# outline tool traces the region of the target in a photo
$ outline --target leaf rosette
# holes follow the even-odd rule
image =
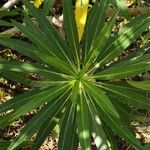
[[[22,0],[39,25],[36,25],[27,15],[25,18],[26,27],[13,20],[14,25],[30,39],[30,43],[16,39],[0,37],[0,44],[10,48],[36,61],[36,63],[26,62],[23,63],[16,60],[10,60],[0,59],[0,74],[9,79],[31,86],[31,91],[25,93],[17,96],[6,102],[0,105],[0,114],[11,110],[11,112],[5,115],[0,117],[0,127],[3,128],[12,123],[20,117],[28,112],[41,106],[40,109],[27,124],[18,136],[7,147],[8,150],[13,150],[36,134],[36,138],[31,146],[33,150],[38,150],[46,138],[59,123],[60,128],[58,149],[63,150],[65,149],[70,150],[77,149],[80,142],[81,149],[86,150],[92,149],[91,144],[93,140],[96,148],[100,150],[107,149],[117,150],[116,142],[114,140],[114,135],[118,134],[135,148],[141,150],[144,148],[135,137],[134,132],[131,126],[130,110],[132,106],[144,109],[150,109],[149,99],[147,96],[147,91],[143,88],[137,88],[133,82],[128,81],[129,77],[137,75],[150,69],[150,53],[135,53],[116,62],[112,61],[118,56],[146,30],[150,24],[150,14],[141,15],[130,21],[112,36],[112,29],[116,21],[117,11],[106,22],[106,11],[109,7],[109,0],[97,1],[91,9],[89,10],[84,32],[81,43],[79,43],[78,35],[74,13],[71,0],[62,0],[64,20],[65,36],[60,35],[56,28],[50,23],[39,9],[37,9],[26,0]],[[39,80],[33,80],[29,78],[29,74],[34,74],[38,76]]]

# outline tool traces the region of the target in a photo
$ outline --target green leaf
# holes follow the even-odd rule
[[[86,57],[91,45],[89,47],[88,44],[90,44],[86,41],[91,38],[89,38],[90,34],[89,33],[91,26],[90,26],[92,22],[91,21],[92,17],[93,18],[95,11],[96,13],[97,8],[99,5],[98,6],[96,2],[95,6],[94,4],[93,7],[90,9],[89,10],[87,13],[86,23],[85,26],[82,38],[82,43],[83,41],[82,45],[82,49],[83,57],[82,55],[84,62],[86,58]]]
[[[127,81],[121,81],[123,80],[119,81],[109,81],[104,83],[115,84],[116,86],[120,86],[127,90],[138,93],[140,95],[144,96],[145,97],[146,96],[147,98],[147,94],[150,92],[136,88],[127,83]],[[114,95],[115,95],[115,94],[114,93]],[[111,94],[111,96],[112,96],[112,95]]]
[[[110,96],[109,97],[111,101],[114,105],[114,106],[119,114],[120,114],[121,118],[120,118],[122,121],[130,131],[134,134],[134,131],[132,127],[131,126],[131,120],[132,122],[131,117],[131,110],[127,109],[125,109],[129,107],[123,103],[122,103],[116,99],[116,97],[112,95]]]
[[[76,73],[74,69],[69,64],[62,60],[55,58],[51,57],[40,52],[36,52],[39,58],[41,59],[46,63],[51,66],[55,67],[61,71],[67,74],[72,75],[74,76]]]
[[[26,26],[24,26],[15,21],[13,21],[14,25],[28,37],[37,47],[38,51],[39,51],[46,54],[57,58],[58,57],[54,51],[55,48],[54,45],[51,44],[50,41],[45,34],[46,33],[44,33],[34,24],[33,23],[29,18],[27,19],[26,17],[26,24],[29,24]]]
[[[131,28],[134,28],[134,25],[138,26],[136,24],[140,22],[145,20],[146,21],[148,17],[149,19],[149,14],[143,14],[141,15],[136,17],[130,21],[126,24],[121,27],[118,32],[114,38],[114,39],[123,34],[128,30]],[[140,26],[142,25],[140,24],[139,24]]]
[[[62,93],[62,96],[66,94],[67,93],[69,89],[68,90],[68,85],[58,85],[60,86],[51,87],[53,88],[48,88],[42,91],[31,99],[29,99],[29,100],[25,102],[23,100],[23,104],[25,105],[20,106],[14,113],[8,114],[8,117],[7,115],[3,121],[1,118],[0,126],[4,126],[8,122],[12,122],[17,119],[21,116],[34,109],[35,108],[36,108],[47,102],[49,102],[55,98],[61,95]]]
[[[9,146],[11,143],[10,141],[2,140],[0,140],[0,146],[1,150],[6,150]],[[32,143],[32,141],[25,141],[15,150],[19,150],[20,148],[31,147]]]
[[[114,58],[124,50],[133,42],[138,38],[141,34],[150,24],[150,19],[149,14],[145,14],[147,15],[142,15],[138,17],[137,17],[131,21],[126,25],[123,28],[115,37],[112,37],[112,41],[111,42],[105,50],[98,59],[99,63],[99,67],[100,66],[113,59]]]
[[[6,78],[7,79],[21,83],[26,85],[30,85],[32,81],[33,80],[27,79],[26,74],[13,72],[9,71],[1,71],[0,69],[0,75]]]
[[[118,147],[118,146],[117,140],[114,133],[111,129],[110,127],[105,125],[104,130],[105,128],[105,133],[107,137],[108,143],[110,146],[110,150],[119,150]]]
[[[79,141],[81,145],[81,149],[84,150],[91,150],[91,137],[90,133],[89,118],[88,108],[86,100],[81,90],[82,89],[80,89],[79,102],[77,105],[77,127],[78,131]]]
[[[102,109],[98,109],[99,113],[99,114],[112,130],[116,133],[123,138],[134,147],[140,150],[143,150],[143,146],[140,143],[135,137],[132,133],[121,120],[121,119],[117,117],[112,114],[108,113],[106,110]]]
[[[51,71],[50,72],[50,68],[43,67],[39,65],[28,63],[24,63],[26,62],[22,63],[22,62],[9,60],[9,61],[4,59],[0,59],[0,72],[1,70],[4,71],[9,71],[18,72],[25,73],[27,75],[29,73],[34,73],[39,75],[48,77],[50,80],[54,80],[58,78],[58,77],[61,78],[68,78],[68,76],[64,74]]]
[[[0,44],[4,46],[8,47],[12,49],[14,49],[18,52],[22,54],[38,61],[39,61],[39,60],[36,55],[35,50],[36,52],[36,48],[33,44],[29,44],[28,42],[23,41],[10,38],[6,38],[0,37]]]
[[[1,150],[6,150],[9,146],[11,143],[10,141],[0,140],[0,144]]]
[[[133,52],[129,55],[122,58],[121,60],[114,62],[107,67],[107,69],[114,67],[119,67],[124,65],[124,66],[132,64],[136,62],[138,62],[148,60],[149,56],[150,57],[148,53],[146,54],[145,54],[150,48],[150,43],[146,43],[144,46],[138,49],[136,50],[138,51]]]
[[[146,144],[145,146],[144,144],[144,150],[149,150],[150,148],[150,144]]]
[[[75,123],[76,119],[76,108],[72,103],[70,106],[70,103],[66,109],[61,125],[60,135],[59,138],[58,149],[60,150],[69,149],[67,150],[72,150],[74,146],[74,139],[76,135],[76,121]]]
[[[66,40],[65,42],[62,37],[60,35],[55,28],[41,12],[32,5],[26,0],[22,1],[24,2],[32,14],[34,18],[35,17],[36,18],[41,30],[43,31],[42,34],[44,34],[45,38],[47,38],[49,44],[51,44],[51,47],[49,47],[54,53],[61,58],[65,58],[65,60],[67,60],[74,68],[74,64],[69,60],[71,60],[70,57],[71,59],[70,51],[71,53],[70,48],[69,50],[66,44]],[[67,54],[69,55],[66,55]]]
[[[78,36],[77,28],[75,20],[75,18],[72,6],[72,0],[64,0],[62,1],[63,7],[63,13],[64,23],[65,31],[67,38],[71,51],[71,52],[75,58],[73,59],[76,61],[78,68],[80,67],[80,63],[79,65],[80,59],[79,60],[80,56],[80,50]]]
[[[8,101],[7,101],[4,103],[0,105],[0,113],[2,113],[12,109],[15,110],[20,107],[24,105],[25,102],[26,104],[26,102],[31,100],[31,99],[39,94],[40,90],[33,90],[35,91],[26,92],[15,97]],[[45,90],[44,88],[43,92]]]
[[[140,81],[133,81],[129,80],[126,82],[136,88],[142,89],[143,90],[150,91],[150,80]]]
[[[126,57],[122,60],[119,61],[115,63],[103,70],[102,70],[94,75],[94,79],[95,78],[102,80],[107,80],[118,79],[122,79],[126,77],[131,77],[129,76],[137,75],[146,71],[149,70],[150,67],[149,62],[150,62],[149,60],[150,54],[145,54],[145,55],[139,52],[140,53],[136,52],[133,55]]]
[[[79,88],[80,82],[77,80],[76,80],[72,88],[72,91],[71,100],[73,104],[76,104],[77,99],[79,92]]]
[[[84,82],[85,88],[86,86],[86,91],[91,94],[93,98],[94,97],[95,100],[100,107],[102,109],[103,109],[116,116],[119,117],[118,114],[118,113],[115,108],[111,102],[108,98],[104,91],[102,90],[98,87],[92,83],[88,82]]]
[[[85,55],[85,59],[88,52],[94,44],[93,42],[94,42],[101,30],[104,25],[105,20],[106,16],[106,11],[108,8],[109,0],[102,0],[101,2],[97,1],[91,9],[88,14],[86,23],[84,36],[83,39],[83,45],[82,50],[83,48],[83,54]]]
[[[94,78],[102,80],[108,80],[121,79],[125,79],[123,78],[134,76],[147,71],[150,70],[150,64],[149,66],[150,61],[149,60],[145,60],[145,62],[138,62],[134,64],[130,64],[128,65],[126,64],[121,66],[121,65],[118,67],[113,67],[113,66],[109,69],[107,69],[96,74],[95,74]]]
[[[150,100],[144,96],[140,94],[137,93],[137,91],[135,91],[128,89],[125,87],[121,85],[119,85],[101,82],[102,83],[98,83],[98,86],[108,91],[109,92],[110,90],[112,96],[113,94],[113,93],[118,95],[121,98],[117,100],[119,100],[124,102],[128,104],[129,105],[137,106],[137,107],[145,109],[149,109],[150,107]]]
[[[36,132],[40,127],[47,119],[51,120],[53,117],[54,116],[60,111],[66,102],[66,100],[64,101],[63,99],[57,98],[59,99],[54,99],[48,103],[48,104],[43,107],[41,111],[40,111],[30,120],[22,131],[19,135],[11,144],[8,148],[9,150],[13,150],[24,141]]]
[[[119,55],[134,41],[150,26],[150,19],[149,14],[142,15],[134,19],[128,23],[118,31],[112,33],[114,22],[115,24],[116,13],[107,21],[106,14],[111,2],[115,1],[106,0],[96,1],[93,7],[89,10],[84,35],[80,44],[78,40],[78,34],[74,15],[73,0],[62,0],[63,8],[65,35],[61,36],[58,30],[44,15],[48,13],[50,6],[54,1],[45,1],[43,10],[37,9],[27,0],[22,0],[32,17],[25,16],[25,23],[21,24],[15,21],[12,21],[20,31],[24,33],[29,40],[25,39],[25,41],[9,38],[0,37],[0,44],[18,52],[30,58],[28,62],[20,62],[23,60],[6,60],[0,57],[0,75],[6,77],[11,80],[26,84],[31,87],[31,91],[18,96],[0,105],[0,127],[3,128],[14,122],[23,115],[35,109],[38,111],[30,120],[15,140],[11,144],[6,142],[6,149],[12,150],[20,148],[22,143],[36,135],[34,143],[31,145],[31,149],[35,150],[39,149],[47,136],[53,132],[56,128],[59,135],[58,149],[77,150],[79,145],[84,150],[90,150],[93,148],[92,141],[97,149],[117,150],[118,148],[114,139],[117,133],[123,139],[130,143],[135,149],[144,150],[139,141],[137,141],[130,125],[131,121],[130,114],[132,107],[138,107],[144,109],[150,109],[149,88],[144,82],[130,84],[131,81],[124,82],[120,80],[143,72],[150,69],[150,54],[146,53],[149,48],[149,44],[128,57],[128,56],[117,62],[113,59]],[[114,3],[124,11],[125,7],[120,5],[122,1],[120,0],[119,3]],[[144,43],[148,42],[149,35],[147,33]],[[59,124],[61,128],[59,133]]]
[[[127,6],[124,0],[112,0],[115,2],[113,2],[115,6],[115,8],[116,6],[118,10],[119,8],[120,13],[127,19],[129,20],[131,17]]]
[[[102,126],[102,122],[100,116],[99,118],[99,114],[95,105],[89,95],[89,97],[84,96],[88,99],[90,100],[86,100],[88,103],[89,112],[90,124],[92,133],[94,140],[95,143],[98,150],[100,150],[104,148],[105,149],[109,149],[109,147],[106,137],[105,132]]]
[[[48,15],[49,11],[53,10],[52,9],[53,4],[54,6],[55,0],[44,0],[43,10],[42,10],[44,15],[46,15],[44,16]]]
[[[13,24],[7,21],[3,20],[0,19],[0,26],[9,26],[7,27],[13,26]]]
[[[20,13],[15,10],[7,11],[9,10],[3,10],[5,11],[0,11],[0,18],[10,16],[15,16],[19,14]]]
[[[52,134],[52,132],[54,129],[58,124],[60,119],[58,118],[61,118],[63,114],[61,109],[59,109],[59,112],[54,116],[53,117],[50,121],[49,117],[45,122],[43,122],[39,130],[38,131],[38,132],[34,141],[34,146],[33,144],[32,150],[36,150],[40,148],[42,144],[45,140],[47,136],[51,133]],[[68,97],[64,96],[66,97],[61,98],[65,101],[65,99],[69,99],[71,97]],[[52,136],[54,135],[50,135]]]
[[[60,50],[56,48],[57,44],[52,43],[52,39],[48,37],[48,34],[41,31],[36,24],[34,24],[32,20],[27,17],[26,16],[25,23],[26,21],[26,26],[24,26],[15,21],[13,21],[13,22],[17,28],[19,28],[23,33],[27,35],[30,40],[37,46],[36,49],[36,51],[38,51],[47,55],[52,56],[55,58],[62,58],[60,59],[64,58],[62,51],[62,49]],[[65,47],[64,49],[66,49]],[[56,39],[55,40],[56,42]]]
[[[113,15],[113,16],[102,29],[95,39],[93,39],[93,44],[90,51],[89,52],[85,61],[85,65],[89,65],[96,60],[96,59],[103,49],[103,48],[107,42],[111,34],[112,29],[116,20],[117,15],[116,11]]]

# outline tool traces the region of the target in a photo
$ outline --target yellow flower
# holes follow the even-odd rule
[[[89,3],[89,0],[77,0],[76,3],[75,12],[75,16],[78,32],[79,37],[79,41],[80,43],[83,34],[86,20],[87,16],[88,7]]]
[[[43,1],[44,0],[34,0],[34,6],[37,8],[39,8],[41,5]]]

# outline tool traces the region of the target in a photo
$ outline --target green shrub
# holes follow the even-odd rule
[[[89,12],[84,35],[82,40],[82,44],[79,44],[78,37],[71,0],[63,0],[64,25],[66,34],[65,38],[60,35],[55,28],[44,16],[41,11],[35,8],[26,0],[24,0],[24,3],[38,23],[37,27],[28,16],[25,20],[26,26],[21,25],[17,22],[13,21],[14,25],[18,28],[30,39],[31,43],[11,38],[0,38],[0,44],[11,48],[24,55],[36,60],[37,63],[23,62],[10,60],[0,59],[0,71],[3,76],[9,79],[32,86],[31,91],[25,93],[17,96],[6,102],[0,105],[0,114],[11,110],[11,112],[0,117],[0,127],[3,128],[17,120],[21,116],[34,109],[40,107],[40,109],[27,124],[16,139],[9,145],[8,150],[13,150],[23,142],[30,139],[34,133],[38,133],[32,146],[32,150],[38,150],[45,139],[51,132],[58,123],[60,126],[60,131],[58,147],[61,150],[70,150],[77,149],[79,142],[83,150],[90,150],[93,139],[98,150],[109,149],[117,150],[114,137],[115,134],[119,135],[136,149],[142,150],[143,146],[136,139],[131,125],[130,110],[130,106],[133,106],[144,109],[150,109],[149,99],[145,96],[146,91],[137,88],[128,84],[129,77],[137,75],[150,69],[150,54],[140,53],[135,53],[115,62],[114,59],[119,55],[145,31],[150,24],[150,15],[148,14],[137,17],[122,27],[117,33],[111,34],[116,19],[117,13],[116,11],[109,20],[105,24],[106,12],[109,6],[109,1],[105,0],[95,3]],[[29,77],[29,73],[38,76],[38,80],[33,80]]]

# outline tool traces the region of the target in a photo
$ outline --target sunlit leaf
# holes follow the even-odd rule
[[[91,150],[91,137],[89,127],[89,119],[87,103],[85,98],[81,90],[80,89],[79,103],[77,105],[77,126],[79,138],[79,141],[83,150]]]
[[[74,139],[77,133],[76,132],[76,109],[74,105],[72,104],[71,103],[71,107],[70,104],[67,106],[70,106],[66,108],[66,112],[65,112],[63,120],[62,119],[61,129],[60,133],[61,133],[59,137],[59,141],[58,146],[59,150],[69,149],[73,149],[74,145]]]
[[[143,90],[150,91],[150,81],[149,80],[141,81],[132,81],[128,80],[127,82],[131,85],[135,87]]]

